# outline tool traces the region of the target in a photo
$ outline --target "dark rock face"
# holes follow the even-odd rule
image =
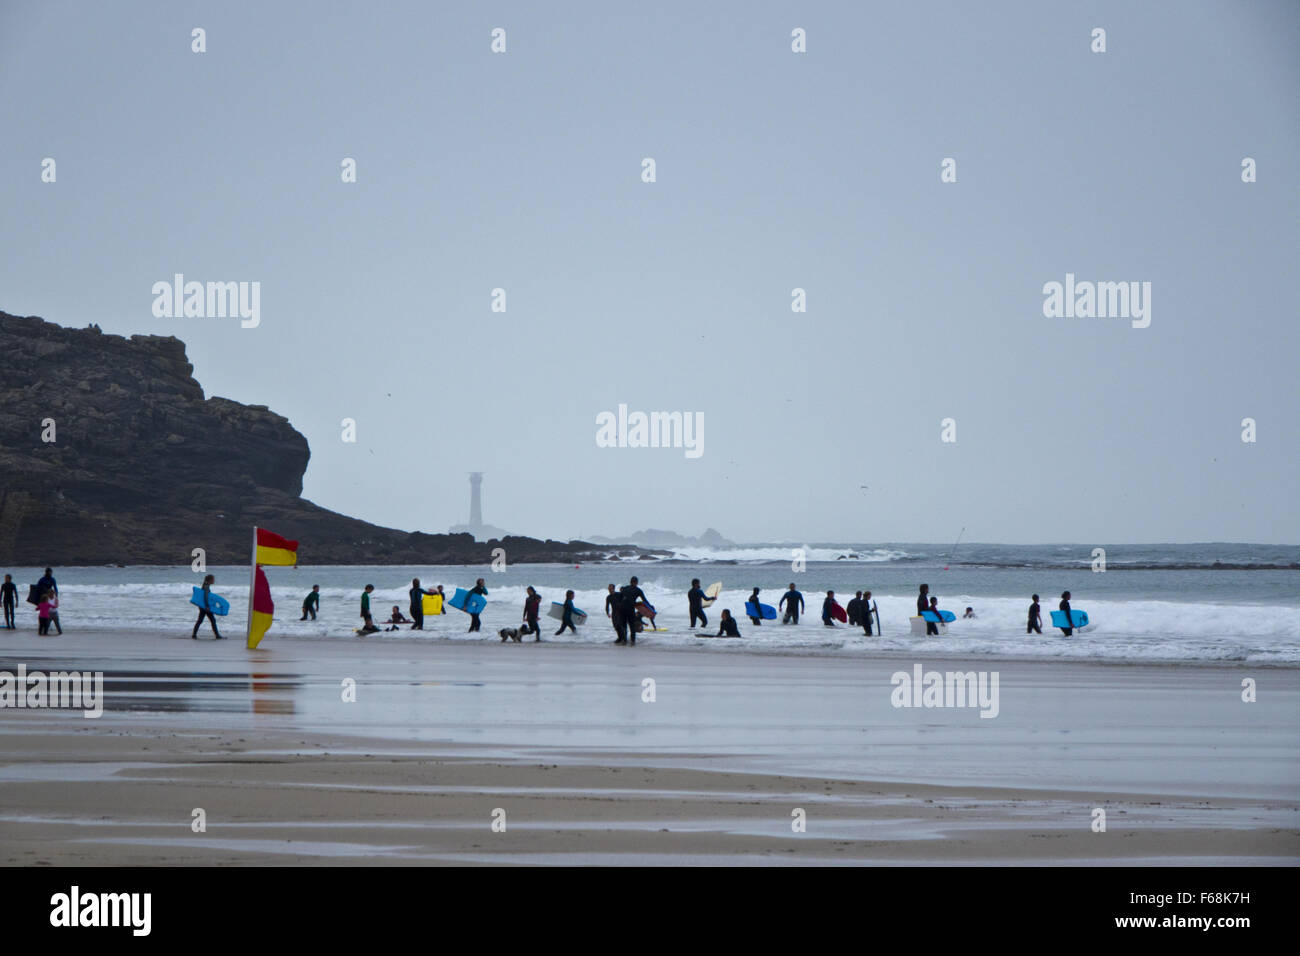
[[[493,547],[505,547],[509,562],[569,561],[599,557],[593,545],[509,537],[505,543],[475,543],[471,535],[428,535],[383,528],[323,509],[299,497],[310,453],[307,441],[286,419],[263,406],[248,406],[219,397],[205,398],[180,340],[174,337],[104,335],[98,328],[68,329],[34,318],[0,315],[0,565],[189,564],[193,548],[204,548],[209,565],[248,562],[253,524],[301,541],[301,564],[488,563]],[[43,441],[53,419],[53,442]]]

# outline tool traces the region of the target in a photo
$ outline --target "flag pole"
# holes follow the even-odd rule
[[[248,607],[246,633],[246,644],[251,635],[251,624],[253,609],[256,573],[257,526],[253,526],[252,537],[252,548],[250,556],[250,579],[248,597]]]

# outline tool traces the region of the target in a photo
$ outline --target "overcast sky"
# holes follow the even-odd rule
[[[484,520],[521,533],[564,538],[660,526],[692,534],[712,525],[734,540],[952,541],[1056,542],[1299,541],[1296,260],[1300,201],[1300,3],[1037,3],[74,3],[2,1],[0,5],[0,310],[113,332],[179,335],[207,393],[272,407],[310,439],[305,495],[323,506],[389,526],[438,532],[468,517],[467,470],[484,470]],[[180,271],[188,280],[261,282],[261,325],[247,330],[232,318],[155,318],[152,286]],[[1076,280],[1151,282],[1149,328],[1121,318],[1045,318],[1043,285]],[[703,451],[596,447],[598,414],[638,409],[703,415]],[[357,160],[357,183],[340,182],[344,157]],[[792,289],[806,289],[807,313],[791,312]],[[791,52],[793,29],[807,30],[807,53]],[[492,289],[505,288],[507,312],[491,312]],[[1258,182],[1242,183],[1243,158],[1256,160]],[[342,442],[342,418],[356,419],[357,442]],[[1106,29],[1106,53],[1091,52],[1093,28]],[[207,52],[191,52],[193,27],[205,29]],[[506,30],[507,53],[490,51],[495,27]],[[956,159],[956,183],[939,180],[946,157]],[[44,158],[56,160],[56,183],[41,182]],[[942,419],[956,420],[956,442],[941,441]],[[642,182],[643,158],[655,159],[657,182]],[[1257,442],[1241,441],[1246,417],[1257,421]]]

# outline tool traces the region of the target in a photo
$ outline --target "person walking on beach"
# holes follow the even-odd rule
[[[1073,619],[1070,604],[1071,593],[1067,590],[1062,593],[1059,609],[1063,612],[1066,624],[1073,625]],[[1072,635],[1073,627],[1062,627],[1063,636],[1068,637]]]
[[[575,610],[573,600],[576,593],[572,590],[567,590],[562,609],[561,627],[555,632],[555,636],[562,634],[567,627],[572,633],[576,634],[576,629],[573,622],[572,616]]]
[[[541,597],[532,586],[528,586],[526,590],[528,595],[525,602],[523,618],[526,625],[524,633],[532,633],[536,642],[540,642],[540,632],[538,620]]]
[[[15,608],[17,596],[17,587],[12,581],[12,574],[5,574],[3,585],[0,585],[0,601],[3,605],[4,625],[5,629],[15,629]]]
[[[489,593],[485,586],[484,578],[477,579],[475,587],[471,589],[466,599],[466,606],[468,609],[470,595],[479,594],[485,598]],[[481,621],[478,613],[471,613],[471,623],[467,633],[480,631],[481,627]]]
[[[720,628],[717,637],[733,637],[737,638],[741,637],[736,620],[732,615],[729,609],[724,609],[721,614],[720,621]]]
[[[423,604],[423,596],[437,594],[435,590],[421,588],[419,579],[415,577],[412,581],[412,586],[408,593],[409,601],[409,609],[413,622],[411,630],[423,630],[424,619]]]
[[[866,636],[872,636],[872,624],[873,612],[878,613],[872,605],[871,596],[872,591],[866,590],[863,595],[860,612],[861,623]]]
[[[215,639],[223,639],[219,633],[214,616],[211,609],[210,596],[211,587],[215,582],[215,575],[209,574],[204,577],[201,589],[202,604],[199,609],[199,613],[192,632],[192,639],[197,640],[197,632],[206,617],[210,623]]]
[[[928,596],[929,592],[928,584],[920,584],[917,602],[917,614],[923,618],[926,612],[931,610],[930,600]],[[932,621],[926,620],[926,636],[938,636],[939,632],[937,623]]]
[[[1038,594],[1032,594],[1032,602],[1028,610],[1027,634],[1033,633],[1042,634],[1041,623],[1041,612]]]
[[[636,607],[638,603],[650,604],[639,584],[637,576],[632,576],[629,583],[620,589],[620,599],[623,618],[628,636],[626,644],[635,645],[636,641],[636,634],[639,628],[639,619]]]
[[[799,616],[804,607],[804,600],[802,594],[796,588],[793,582],[789,584],[789,590],[785,593],[778,604],[778,609],[785,604],[785,612],[782,623],[789,623],[798,624]]]
[[[317,616],[317,612],[319,605],[319,597],[320,585],[313,585],[311,592],[305,597],[302,607],[302,616],[299,621],[306,621],[310,615],[311,620],[315,621]]]
[[[755,612],[761,615],[760,600],[759,596],[760,592],[760,587],[755,587],[747,603],[752,603]],[[761,617],[750,614],[750,618],[755,626],[761,626]]]
[[[707,597],[701,588],[699,579],[692,579],[691,588],[688,592],[688,606],[690,614],[690,626],[694,628],[697,617],[702,627],[708,626],[707,616],[704,611],[703,602]]]
[[[376,632],[380,629],[374,624],[372,617],[370,607],[370,596],[374,589],[373,584],[368,584],[364,587],[360,602],[360,615],[364,623],[359,632],[363,634]]]
[[[828,590],[823,603],[822,615],[822,619],[824,626],[831,627],[835,626],[833,618],[832,610],[836,603],[833,590]]]
[[[855,592],[855,597],[847,603],[846,608],[847,623],[850,627],[860,625],[862,612],[862,591]]]

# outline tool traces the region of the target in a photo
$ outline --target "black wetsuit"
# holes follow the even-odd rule
[[[3,605],[4,619],[4,626],[10,629],[14,629],[16,625],[14,615],[17,596],[17,586],[12,582],[5,582],[0,587],[0,601]]]
[[[848,602],[846,606],[847,622],[850,626],[855,626],[861,623],[861,612],[862,602],[860,598],[856,597]]]
[[[639,602],[649,603],[644,593],[640,587],[629,584],[622,587],[619,593],[619,606],[622,612],[623,622],[628,638],[628,642],[634,644],[637,632],[640,626],[636,606]],[[620,631],[620,640],[623,636],[623,631]]]
[[[720,629],[717,635],[719,637],[727,636],[728,637],[742,637],[738,629],[738,625],[734,617],[720,620]]]
[[[471,624],[467,633],[480,631],[481,625],[480,617],[478,613],[474,613],[470,615],[471,617]],[[486,597],[489,593],[484,585],[477,585],[469,591],[469,595],[480,594]],[[466,602],[467,608],[469,604],[469,599],[467,595]]]
[[[319,602],[319,592],[313,591],[307,595],[303,603],[302,608],[303,613],[300,620],[307,620],[308,616],[314,621],[316,619]]]
[[[1042,634],[1041,625],[1041,614],[1039,602],[1035,601],[1031,603],[1028,611],[1027,634],[1032,633]]]
[[[702,627],[708,625],[702,602],[707,598],[704,592],[700,587],[694,587],[687,593],[690,615],[690,626],[694,628],[697,617]]]
[[[868,602],[865,597],[862,602],[861,611],[861,622],[866,636],[872,636],[872,624],[873,614],[872,609],[868,606]]]
[[[1070,603],[1067,599],[1062,599],[1059,604],[1059,609],[1064,613],[1065,619],[1067,624],[1072,624],[1073,620],[1071,612]],[[1062,628],[1064,636],[1071,636],[1073,628],[1071,626]]]
[[[538,620],[538,615],[540,603],[540,595],[534,594],[526,599],[524,616],[526,623],[526,632],[534,634],[535,640],[540,640],[540,632]]]
[[[622,607],[622,597],[619,592],[607,593],[605,604],[605,609],[616,632],[617,638],[615,643],[626,643],[627,636]]]
[[[928,592],[918,596],[917,603],[918,615],[924,619],[924,614],[931,610],[928,601]],[[926,620],[926,636],[939,634],[937,623]]]
[[[759,591],[757,587],[747,600],[754,605],[754,609],[761,614]],[[751,614],[750,618],[755,626],[761,626],[761,617],[757,617]]]
[[[423,603],[423,596],[427,593],[431,593],[420,587],[413,586],[408,592],[409,600],[409,610],[413,621],[412,630],[422,630],[424,622]]]
[[[782,605],[786,605],[783,623],[791,623],[798,624],[799,616],[804,607],[804,600],[801,592],[790,588],[783,596],[778,605],[778,610]]]
[[[199,610],[198,616],[192,632],[192,639],[197,639],[197,631],[199,627],[203,622],[205,617],[209,620],[215,639],[221,639],[221,635],[219,634],[214,616],[210,608],[209,596],[210,594],[210,587],[205,583],[201,589],[203,605]]]
[[[823,601],[822,620],[824,625],[833,627],[834,625],[832,610],[836,603],[833,596],[828,595]]]

